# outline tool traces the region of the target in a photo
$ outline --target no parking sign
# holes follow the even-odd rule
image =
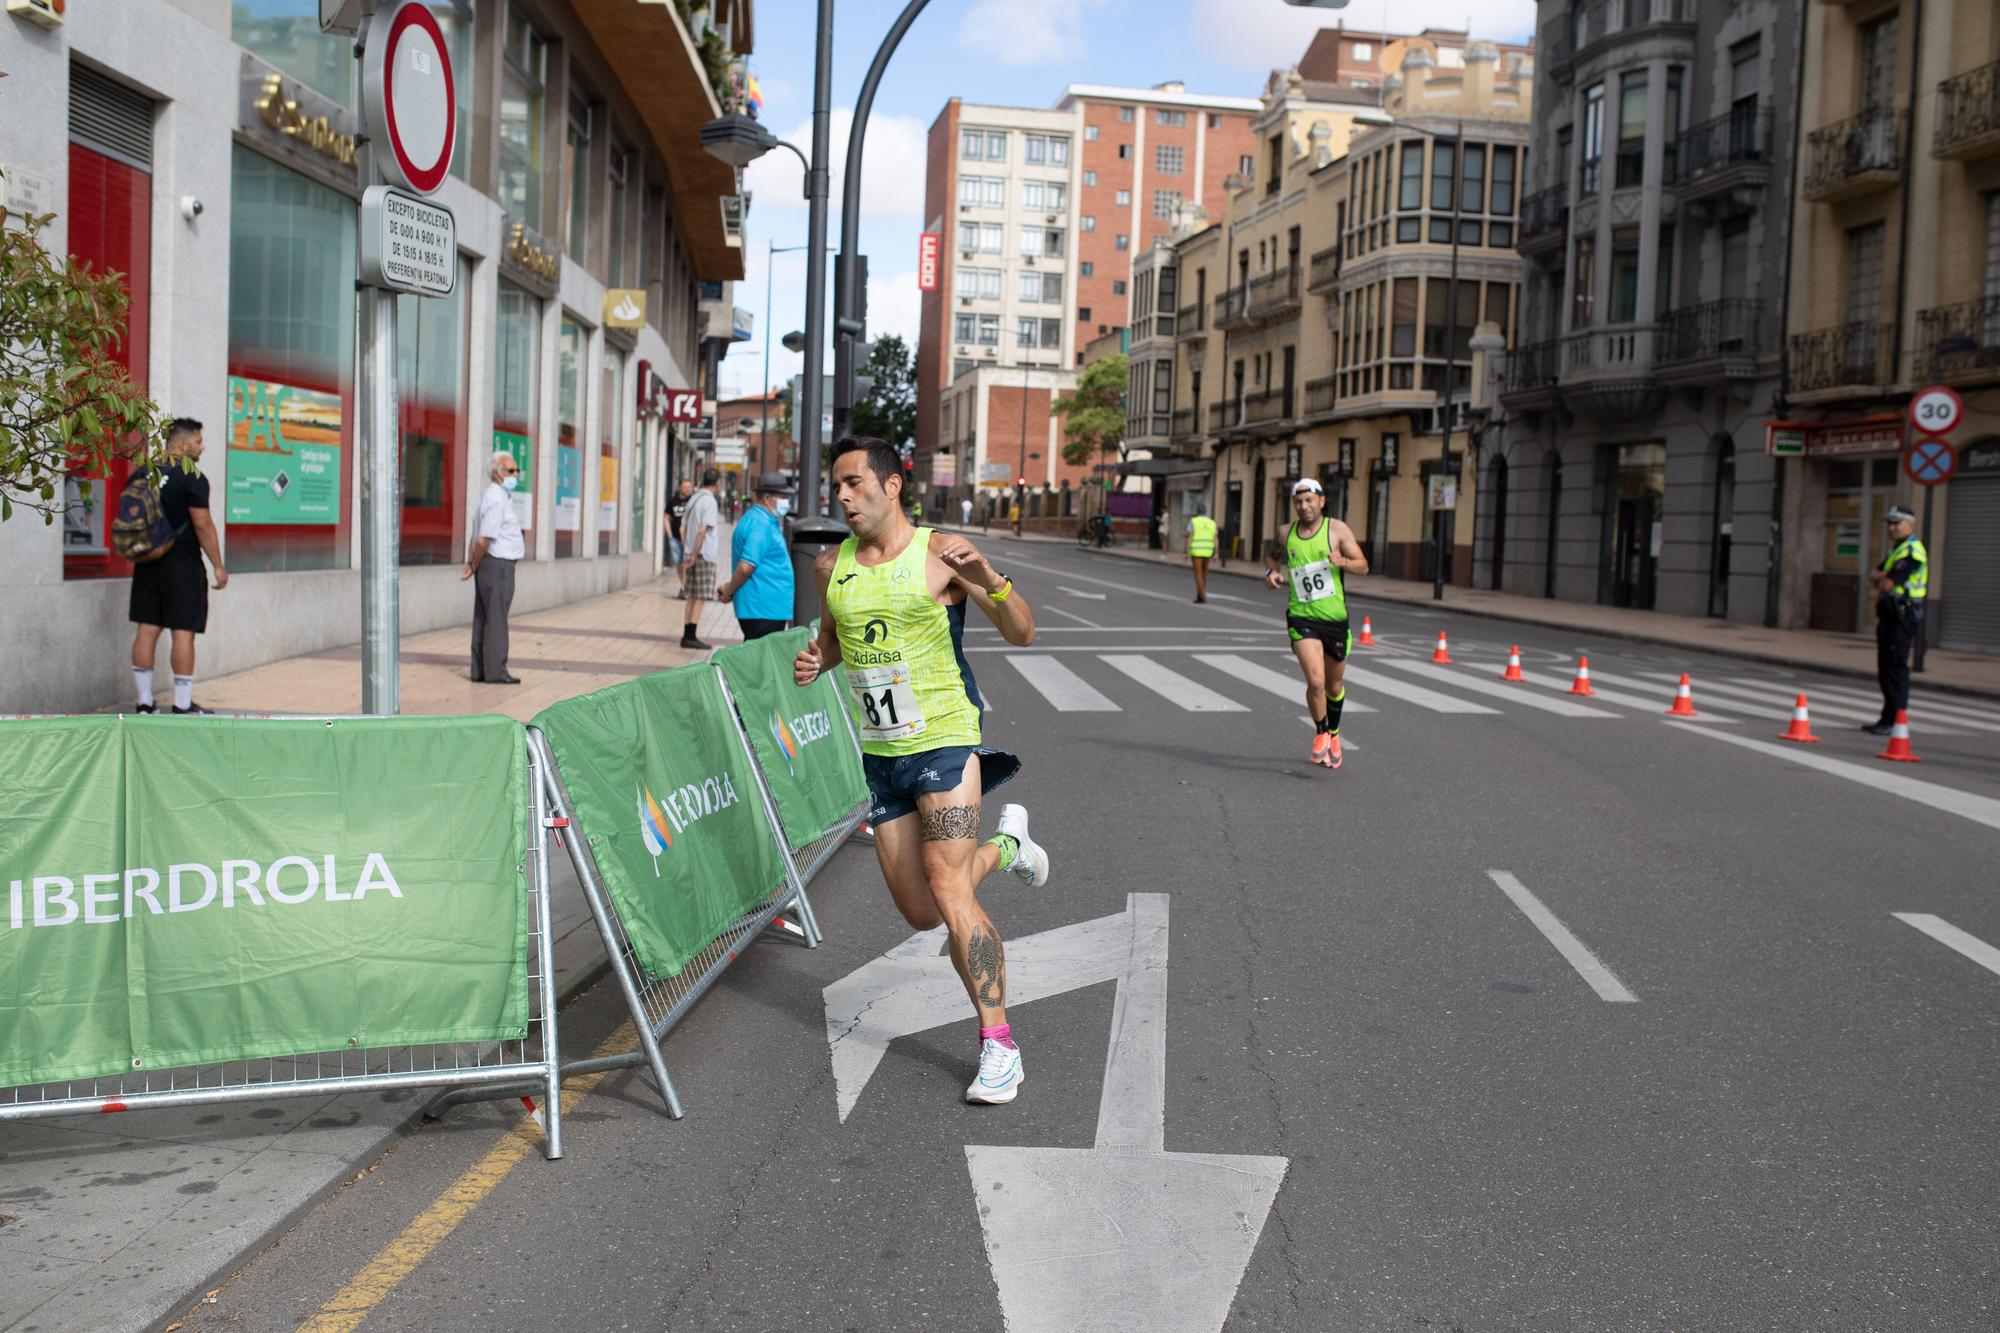
[[[1911,480],[1922,486],[1935,486],[1948,480],[1956,472],[1958,459],[1956,449],[1949,441],[1933,438],[1925,438],[1914,442],[1905,452],[1903,458],[1904,470]]]

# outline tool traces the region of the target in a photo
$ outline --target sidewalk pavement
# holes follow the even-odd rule
[[[274,1231],[285,1229],[410,1132],[435,1089],[299,1097],[8,1123],[0,1134],[0,1330],[139,1330],[164,1322],[247,1259]],[[510,668],[524,683],[506,687],[468,681],[469,626],[404,636],[401,680],[403,709],[409,713],[458,714],[500,712],[525,721],[553,702],[702,657],[678,647],[683,606],[671,572],[648,584],[514,619]],[[353,647],[291,659],[200,683],[200,701],[216,711],[347,713],[360,711],[359,650]],[[566,857],[551,848],[553,943],[559,1007],[603,976],[608,958]],[[715,646],[742,638],[731,608],[709,603],[698,636]],[[445,1128],[483,1115],[498,1124],[523,1113],[516,1102],[451,1110]]]
[[[1429,583],[1367,575],[1349,584],[1349,596],[1357,601],[1409,605],[1450,614],[1490,618],[1860,678],[1876,680],[1875,647],[1872,635],[1773,629],[1731,621],[1533,597],[1447,585],[1443,602],[1434,601]],[[2000,699],[2000,656],[1931,649],[1917,684],[1928,690]],[[1188,569],[1190,562],[1184,554],[1125,545],[1098,551],[1097,555]],[[1234,560],[1226,568],[1210,562],[1210,575],[1260,579],[1263,564]],[[973,537],[1012,536],[997,523],[989,529],[946,527]],[[1022,540],[1072,545],[1075,539],[1029,533]]]

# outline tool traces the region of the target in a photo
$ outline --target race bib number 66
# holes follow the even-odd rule
[[[1301,602],[1312,602],[1328,596],[1332,593],[1332,568],[1329,561],[1320,561],[1290,569],[1295,599]]]

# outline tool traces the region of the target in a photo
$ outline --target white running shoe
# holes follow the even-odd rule
[[[1021,1055],[1018,1049],[1012,1049],[997,1040],[989,1039],[982,1042],[979,1074],[966,1090],[965,1099],[968,1103],[1001,1104],[1013,1101],[1024,1079]]]
[[[1020,847],[1009,872],[1019,877],[1031,888],[1041,887],[1048,882],[1050,873],[1049,858],[1044,848],[1030,838],[1028,830],[1028,813],[1022,805],[1008,804],[1002,807],[998,823],[998,832],[1014,838]]]

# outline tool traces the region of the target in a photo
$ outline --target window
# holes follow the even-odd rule
[[[492,453],[508,453],[519,466],[521,480],[512,500],[525,534],[532,532],[535,520],[533,490],[537,482],[534,452],[539,416],[537,387],[540,380],[539,337],[542,310],[538,299],[502,278],[498,283],[498,311],[494,334],[494,403]],[[532,557],[535,543],[527,542],[528,554]]]
[[[1047,159],[1047,137],[1042,135],[1025,135],[1024,140],[1024,161],[1030,165],[1043,165]]]
[[[1512,288],[1511,284],[1500,282],[1487,282],[1486,287],[1486,307],[1484,319],[1494,324],[1501,330],[1502,336],[1512,341],[1512,322],[1510,313]]]
[[[972,298],[977,296],[979,270],[967,267],[959,267],[954,272],[954,295],[963,298]],[[966,340],[962,335],[959,340]]]
[[[1460,188],[1460,207],[1463,212],[1477,213],[1482,211],[1486,200],[1485,178],[1486,170],[1486,146],[1481,144],[1466,144],[1465,148]]]
[[[1096,218],[1090,215],[1086,215],[1081,218],[1080,224],[1081,228],[1084,232],[1094,232],[1096,225]]]
[[[1120,144],[1117,148],[1117,155],[1120,160],[1130,160],[1132,153],[1132,146],[1129,144]]]
[[[1039,336],[1040,319],[1032,316],[1022,316],[1017,319],[1017,346],[1026,349],[1034,349],[1040,345]]]
[[[1268,168],[1266,180],[1266,194],[1274,194],[1280,189],[1284,160],[1283,149],[1284,135],[1272,135],[1267,142]]]
[[[1611,279],[1609,323],[1627,323],[1637,320],[1637,299],[1639,284],[1639,240],[1637,230],[1621,229],[1613,234],[1611,258]]]
[[[980,223],[980,244],[979,248],[982,253],[999,254],[1003,252],[1005,227],[998,223]]]
[[[1023,207],[1028,211],[1062,211],[1066,206],[1066,184],[1059,182],[1029,181],[1023,184]]]
[[[999,269],[980,269],[979,297],[983,299],[1000,299],[1003,271]]]
[[[954,340],[959,343],[966,344],[973,342],[975,338],[976,321],[974,316],[970,314],[957,314],[954,319]]]
[[[1048,141],[1049,147],[1049,164],[1056,166],[1067,166],[1069,161],[1069,139],[1065,136],[1051,136]]]
[[[1416,350],[1416,327],[1419,286],[1416,278],[1396,278],[1393,285],[1393,307],[1390,356],[1414,357]]]
[[[989,346],[997,346],[999,342],[1000,318],[999,314],[979,314],[977,318],[978,344]]]
[[[1172,381],[1173,361],[1165,359],[1154,361],[1153,372],[1153,412],[1162,415],[1170,414],[1172,410]]]
[[[1160,219],[1171,219],[1182,202],[1182,194],[1178,191],[1155,191],[1153,201],[1153,217]]]
[[[1094,124],[1085,126],[1085,137],[1086,141],[1098,141],[1100,137],[1100,127]]]
[[[1121,106],[1118,110],[1118,118],[1121,123],[1133,123],[1135,116],[1134,108],[1130,106]]]
[[[1006,181],[1002,178],[986,178],[984,182],[984,202],[987,207],[1004,207],[1005,203]]]
[[[1078,317],[1079,321],[1087,322],[1091,320],[1092,316],[1092,312],[1090,307],[1080,307],[1078,311]]]
[[[978,250],[980,242],[980,224],[972,222],[960,222],[958,226],[958,247],[963,252],[970,253]]]
[[[1222,118],[1220,114],[1216,113],[1209,113],[1207,116],[1207,129],[1212,130],[1219,130],[1222,125]]]
[[[1156,112],[1156,124],[1163,126],[1184,126],[1186,122],[1186,111],[1159,109]]]
[[[633,159],[631,150],[614,138],[612,142],[609,165],[611,190],[610,202],[608,263],[606,268],[609,284],[613,288],[628,287],[627,234],[627,216],[630,206],[630,175]]]
[[[1413,140],[1401,144],[1401,151],[1398,198],[1398,208],[1405,210],[1415,210],[1421,207],[1423,163],[1423,143]]]
[[[1128,234],[1117,234],[1114,239],[1114,249],[1117,251],[1125,251],[1129,250],[1130,242]]]
[[[1038,226],[1027,226],[1020,229],[1020,253],[1023,257],[1036,258],[1043,255],[1044,229]]]
[[[969,129],[962,132],[961,155],[963,159],[973,161],[983,160],[985,138],[984,131]]]
[[[509,7],[502,75],[499,135],[500,159],[498,199],[506,213],[534,228],[541,228],[541,191],[544,162],[543,137],[546,42],[521,16],[518,10]]]
[[[1448,212],[1452,209],[1453,197],[1452,186],[1456,163],[1456,145],[1440,142],[1432,144],[1431,198],[1430,207],[1435,212]]]
[[[581,554],[578,541],[581,526],[582,458],[579,443],[583,408],[582,381],[587,353],[587,333],[581,326],[566,318],[560,324],[558,391],[558,430],[553,525],[555,558],[572,558]]]
[[[1094,276],[1094,264],[1090,261],[1080,261],[1079,268],[1080,277],[1087,278]]]
[[[1066,232],[1058,227],[1045,230],[1044,251],[1050,258],[1061,258],[1065,256],[1066,250]]]
[[[1583,124],[1582,159],[1579,184],[1580,192],[1585,195],[1596,194],[1600,187],[1604,123],[1604,86],[1598,83],[1586,91]]]
[[[1008,137],[1006,133],[989,131],[986,135],[986,160],[993,162],[1006,162],[1008,155]]]
[[[1178,175],[1184,172],[1185,149],[1181,146],[1161,145],[1155,149],[1155,171],[1163,175]]]
[[[968,358],[955,358],[953,362],[953,378],[955,379],[973,369],[976,363]]]
[[[1085,170],[1083,174],[1083,182],[1086,187],[1095,187],[1098,183],[1098,173],[1094,170]]]
[[[1498,216],[1511,216],[1515,210],[1515,193],[1517,150],[1510,146],[1495,146],[1492,151],[1491,213]]]
[[[1664,180],[1671,182],[1678,179],[1678,150],[1681,127],[1684,75],[1683,67],[1671,66],[1667,72],[1664,125],[1663,168]]]
[[[1042,346],[1053,349],[1060,348],[1062,337],[1062,323],[1061,319],[1043,318],[1040,322],[1040,338]]]
[[[1860,105],[1865,110],[1885,109],[1893,105],[1896,79],[1895,61],[1898,44],[1898,14],[1892,10],[1887,16],[1861,27],[1860,58],[1861,62]]]
[[[959,204],[971,206],[980,204],[983,193],[983,182],[981,178],[973,176],[968,176],[960,178]]]
[[[1038,303],[1041,299],[1042,286],[1040,280],[1041,274],[1031,271],[1023,271],[1018,276],[1018,299],[1025,303]]]
[[[1041,275],[1041,299],[1042,303],[1060,304],[1063,299],[1063,275],[1059,273],[1046,273]]]
[[[1127,189],[1120,189],[1115,192],[1114,201],[1115,206],[1122,207],[1128,207],[1131,203],[1131,191]]]
[[[1642,184],[1646,123],[1647,75],[1641,71],[1626,74],[1621,81],[1620,90],[1618,141],[1614,188],[1635,188]]]
[[[1113,294],[1121,296],[1127,294],[1127,282],[1124,280],[1114,280],[1112,285],[1113,289]]]
[[[1351,44],[1351,57],[1358,61],[1371,61],[1375,59],[1372,43],[1356,42]]]
[[[1421,240],[1422,221],[1420,217],[1413,215],[1399,218],[1396,224],[1396,242],[1401,243],[1415,243]]]
[[[1023,184],[1023,207],[1028,211],[1041,211],[1044,206],[1045,187],[1042,181],[1028,181]]]
[[[350,110],[351,72],[354,64],[350,39],[321,34],[312,6],[300,0],[289,3],[255,5],[256,17],[250,17],[250,6],[233,4],[231,38],[274,66]],[[294,11],[291,17],[275,17],[273,12]]]
[[[1243,177],[1246,182],[1254,177],[1255,166],[1254,155],[1244,154],[1239,157],[1238,174]]]
[[[1586,329],[1594,325],[1594,275],[1595,241],[1593,236],[1581,235],[1576,238],[1574,245],[1574,261],[1572,267],[1573,295],[1571,318],[1571,329],[1576,330]]]
[[[588,263],[588,228],[591,176],[592,109],[583,99],[573,97],[570,102],[564,150],[567,185],[567,205],[562,241],[563,248],[580,264]]]

